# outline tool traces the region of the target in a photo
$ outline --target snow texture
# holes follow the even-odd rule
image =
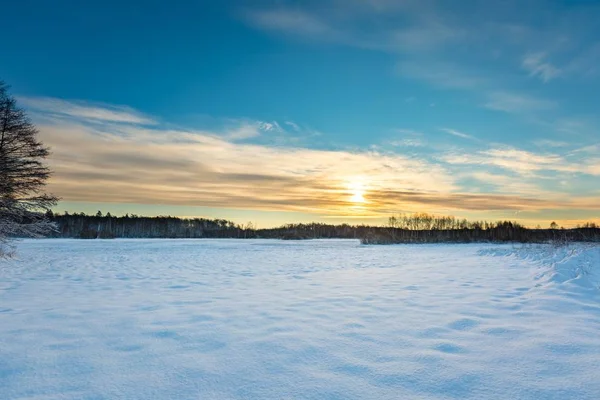
[[[559,249],[548,246],[430,245],[362,246],[356,241],[332,240],[297,241],[225,240],[29,240],[18,243],[18,259],[0,263],[0,399],[489,399],[600,399],[600,248],[580,245]]]

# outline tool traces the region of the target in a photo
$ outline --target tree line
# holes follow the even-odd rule
[[[420,243],[516,242],[531,243],[584,241],[600,241],[600,230],[593,222],[574,229],[558,228],[554,222],[549,229],[530,229],[512,221],[489,222],[485,221],[470,221],[449,216],[436,216],[425,213],[394,216],[389,218],[387,226],[376,226],[343,224],[337,225],[317,223],[288,224],[275,228],[257,229],[250,223],[242,225],[223,219],[189,218],[181,218],[169,216],[147,217],[134,215],[113,216],[109,213],[103,214],[100,210],[94,215],[75,213],[54,214],[50,211],[46,215],[47,219],[56,225],[57,229],[51,233],[49,237],[93,239],[126,238],[235,238],[245,239],[256,238],[290,240],[339,238],[344,239],[359,239],[365,244]]]
[[[222,219],[190,218],[180,218],[168,216],[147,217],[135,215],[113,216],[109,213],[104,214],[99,211],[94,215],[87,215],[83,213],[73,213],[55,214],[50,211],[45,214],[47,219],[56,225],[56,229],[50,233],[48,237],[62,238],[101,239],[125,238],[245,238],[254,234],[252,228],[238,225],[230,221]]]
[[[557,223],[553,221],[548,229],[536,228],[528,228],[514,221],[499,221],[495,222],[483,221],[470,221],[449,216],[437,216],[426,213],[414,213],[388,217],[388,227],[369,232],[361,238],[361,242],[365,244],[420,243],[461,243],[484,242],[557,243],[577,242],[600,242],[600,228],[594,223],[590,222],[572,229],[559,228]]]

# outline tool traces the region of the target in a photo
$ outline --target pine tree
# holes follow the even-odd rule
[[[42,192],[51,172],[43,161],[49,154],[49,149],[40,142],[37,137],[38,131],[28,118],[23,110],[17,107],[15,99],[9,95],[7,86],[0,80],[0,257],[10,255],[9,241],[11,237],[42,237],[54,229],[54,225],[47,218],[45,214],[57,203],[58,197]]]

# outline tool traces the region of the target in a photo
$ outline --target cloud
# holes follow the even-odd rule
[[[522,94],[503,91],[488,93],[488,101],[483,105],[488,109],[510,113],[525,113],[530,112],[551,110],[557,107],[557,103],[553,101],[538,98]]]
[[[571,152],[573,154],[583,153],[596,154],[600,153],[600,144],[593,144],[591,145],[584,146],[576,149]]]
[[[260,122],[259,124],[259,128],[264,131],[269,132],[282,132],[283,130],[277,121],[273,121],[271,122]]]
[[[536,200],[515,192],[510,196],[491,193],[462,193],[455,174],[448,166],[422,157],[379,151],[327,150],[293,146],[250,143],[242,140],[252,137],[259,130],[274,130],[280,124],[259,122],[224,132],[172,129],[120,121],[105,120],[101,123],[88,124],[52,106],[48,111],[38,109],[32,116],[38,123],[41,139],[52,148],[53,154],[49,161],[55,173],[50,182],[50,189],[65,200],[82,202],[159,204],[302,212],[323,215],[354,215],[373,216],[401,210],[427,210],[431,211],[501,209],[552,207],[559,203],[554,200]],[[501,160],[554,164],[561,160],[532,157],[528,154],[514,153],[501,154],[489,151],[461,161],[466,163],[487,162],[485,157]],[[360,209],[355,208],[350,200],[355,182],[363,182],[367,203]],[[71,104],[51,102],[50,104],[64,104],[66,111],[71,109]],[[44,118],[48,112],[54,118]],[[520,167],[533,170],[538,167]]]
[[[266,122],[262,121],[241,121],[240,125],[220,135],[225,139],[233,141],[245,140],[259,137],[264,133],[284,133],[284,131],[277,121]]]
[[[571,173],[580,173],[594,175],[597,173],[593,161],[581,159],[576,162],[571,162],[564,157],[556,154],[547,153],[545,154],[539,154],[519,149],[508,147],[494,148],[473,153],[447,154],[440,158],[449,164],[462,165],[488,165],[502,168],[512,172],[528,176],[534,176],[534,172],[541,171],[549,171]]]
[[[422,141],[418,139],[412,138],[404,138],[406,139],[397,140],[393,140],[388,142],[389,145],[397,147],[424,147],[425,143]]]
[[[324,1],[320,6],[310,5],[303,7],[284,2],[276,7],[247,9],[242,13],[244,21],[259,29],[323,42],[334,43],[360,48],[395,53],[407,51],[426,51],[461,39],[467,33],[463,27],[447,24],[444,19],[435,17],[432,10],[425,5],[426,2],[405,1],[389,3],[383,2],[372,2],[350,1],[338,4],[334,1]],[[383,15],[386,23],[381,23]]]
[[[425,135],[421,132],[411,129],[398,128],[400,129],[393,129],[392,132],[394,135],[399,133],[402,137],[388,140],[385,144],[390,146],[397,147],[412,147],[416,148],[421,147],[425,147],[427,144],[423,139]]]
[[[399,129],[395,129],[394,132],[399,133],[403,135],[412,136],[423,136],[423,133],[412,129],[398,128]]]
[[[600,176],[600,158],[595,158],[597,159],[590,160],[586,166],[586,172],[591,175]]]
[[[458,210],[479,211],[516,210],[531,210],[560,208],[569,206],[569,201],[559,202],[540,198],[500,194],[450,193],[443,197],[424,193],[416,193],[391,190],[392,191],[383,191],[376,193],[377,200],[382,206],[382,211],[389,214],[398,210],[397,204],[408,204],[404,210],[411,211],[434,210],[441,213],[451,213]]]
[[[156,125],[156,121],[128,107],[122,106],[113,106],[102,104],[98,104],[81,101],[76,102],[44,97],[17,97],[19,103],[29,109],[35,111],[42,111],[47,114],[53,114],[62,118],[68,117],[90,121],[103,122],[114,122],[147,125]]]
[[[296,35],[322,39],[335,42],[344,41],[345,37],[345,33],[337,30],[324,20],[315,14],[297,9],[277,8],[279,9],[271,9],[253,10],[245,12],[245,18],[253,25],[262,29]]]
[[[543,82],[548,82],[553,79],[560,76],[563,73],[560,69],[554,66],[550,63],[545,61],[546,54],[542,52],[537,53],[530,53],[525,56],[522,62],[522,67],[528,71],[530,76],[536,76],[540,78]]]
[[[229,132],[224,135],[225,138],[233,141],[238,140],[243,140],[257,137],[261,135],[260,123],[248,124],[250,123],[244,123],[239,127]]]
[[[301,129],[299,125],[291,121],[285,121],[285,124],[291,127],[294,131],[299,132]]]
[[[542,190],[535,182],[535,180],[528,179],[524,181],[523,176],[512,174],[500,174],[483,171],[477,171],[466,174],[467,176],[485,184],[494,186],[494,191],[500,193],[514,195],[524,195],[536,198],[542,198],[547,200],[556,197],[556,194],[546,190]]]
[[[478,140],[478,139],[471,135],[452,129],[446,128],[441,128],[443,129],[439,129],[442,131],[452,135],[458,137],[465,139],[472,140]]]

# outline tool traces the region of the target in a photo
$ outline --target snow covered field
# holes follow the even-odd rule
[[[357,241],[163,240],[30,240],[18,244],[19,261],[0,262],[0,399],[537,399],[600,399],[600,248],[580,245],[556,250],[548,246],[436,245],[361,246]]]

